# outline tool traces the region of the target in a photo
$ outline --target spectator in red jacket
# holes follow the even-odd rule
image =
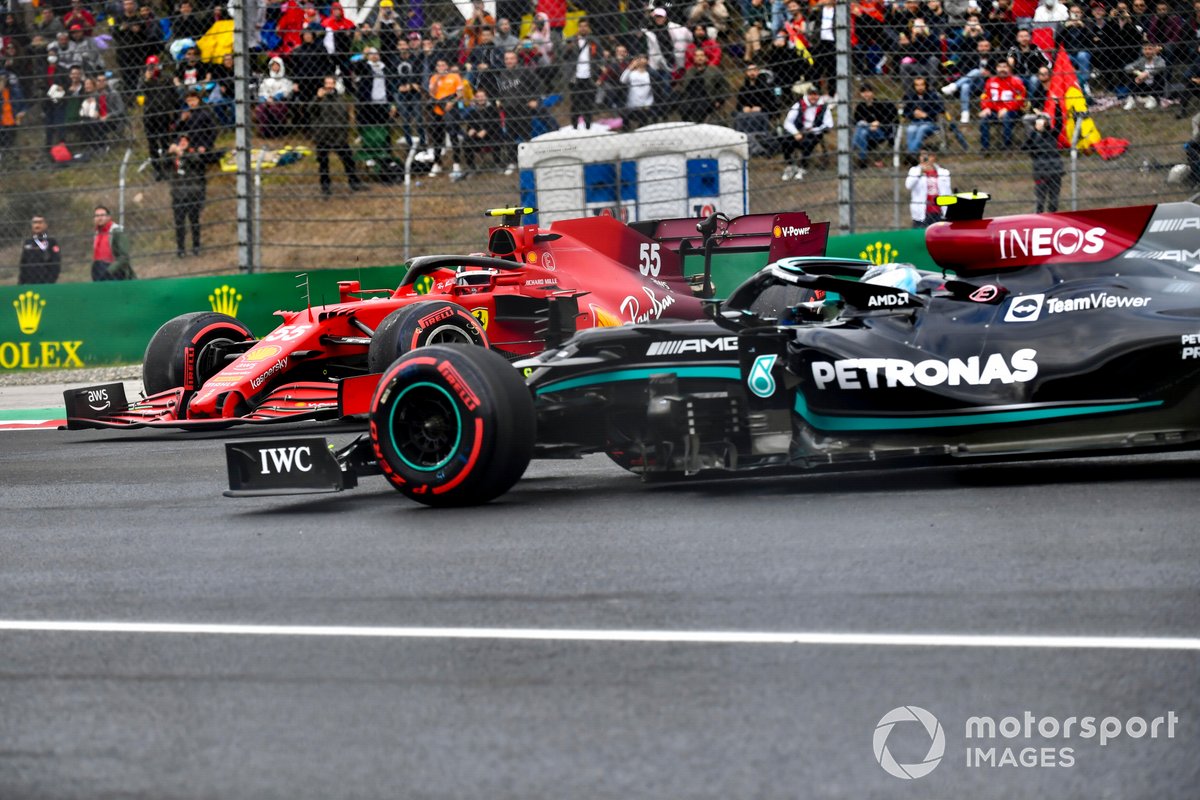
[[[708,57],[707,64],[712,67],[719,67],[723,53],[721,46],[715,39],[709,38],[705,25],[695,25],[692,29],[694,42],[688,45],[685,51],[685,70],[691,70],[695,63],[695,54],[698,49],[702,49]]]
[[[1026,102],[1026,84],[1019,78],[1013,76],[1011,66],[1006,62],[1002,61],[996,64],[996,74],[985,82],[980,114],[980,140],[982,151],[987,152],[990,148],[991,125],[998,121],[1002,124],[1003,147],[1010,150],[1016,121],[1020,119]]]

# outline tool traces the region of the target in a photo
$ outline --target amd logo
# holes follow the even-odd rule
[[[1107,232],[1106,228],[1096,227],[1084,231],[1075,227],[1052,228],[1048,227],[1035,227],[1033,228],[1002,230],[998,231],[1000,256],[1002,260],[1024,257],[1069,256],[1081,253],[1092,255],[1099,253],[1104,248],[1104,237]]]
[[[868,300],[867,307],[884,307],[903,306],[909,304],[909,297],[905,294],[883,294],[881,295],[872,295]]]
[[[647,356],[671,355],[685,353],[703,353],[711,351],[730,352],[738,351],[738,341],[736,335],[714,339],[690,339],[657,341],[650,344],[646,352]]]
[[[266,475],[274,473],[281,474],[290,473],[294,471],[309,472],[313,469],[311,449],[307,446],[289,446],[291,447],[264,448],[259,452],[260,458],[261,474]]]

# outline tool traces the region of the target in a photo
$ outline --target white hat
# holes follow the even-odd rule
[[[661,7],[658,7],[653,10],[652,15],[655,16],[659,16],[666,17],[667,13],[665,9]]]

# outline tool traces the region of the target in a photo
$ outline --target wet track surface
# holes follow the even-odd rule
[[[503,501],[471,510],[428,510],[403,499],[376,477],[344,495],[224,499],[223,440],[265,435],[259,430],[218,434],[0,431],[4,521],[0,542],[0,616],[5,621],[99,621],[285,626],[276,633],[0,631],[0,797],[556,797],[1196,797],[1200,790],[1200,650],[1072,648],[1050,636],[1195,638],[1200,634],[1200,457],[1165,456],[646,486],[601,458],[538,463]],[[532,640],[525,639],[308,635],[286,626],[1015,635],[1048,636],[1039,647]],[[963,732],[970,716],[1021,717],[1028,710],[1038,717],[1179,715],[1173,738],[1065,739],[1060,736],[968,741]],[[944,725],[945,758],[929,776],[905,782],[877,764],[872,737],[883,714],[905,704],[929,709]],[[973,747],[1070,749],[1073,766],[967,766]],[[932,742],[917,723],[900,723],[886,742],[897,763],[921,762]]]

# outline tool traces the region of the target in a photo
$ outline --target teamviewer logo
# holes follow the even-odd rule
[[[1044,304],[1045,296],[1039,293],[1015,297],[1010,300],[1008,308],[1004,318],[1004,322],[1029,322],[1036,321],[1040,316]]]
[[[926,709],[916,706],[904,706],[892,709],[879,720],[873,736],[873,747],[875,756],[879,764],[888,774],[901,779],[910,780],[926,776],[936,768],[942,759],[945,751],[945,733],[938,719]],[[928,751],[922,760],[915,763],[901,764],[893,757],[887,745],[889,738],[899,723],[915,723],[921,724],[930,741]],[[901,731],[916,730],[913,725],[901,725]]]

